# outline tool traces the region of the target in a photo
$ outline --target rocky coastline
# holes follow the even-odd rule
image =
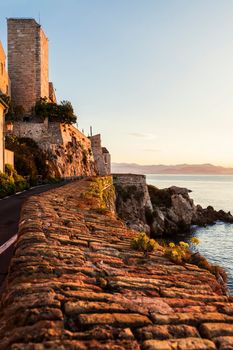
[[[128,227],[135,229],[139,231],[144,231],[151,234],[152,237],[162,236],[163,237],[186,233],[190,232],[193,225],[200,226],[214,225],[218,221],[229,223],[233,223],[233,215],[222,210],[216,211],[211,205],[204,209],[200,205],[196,205],[190,195],[190,189],[173,186],[165,189],[159,189],[154,186],[146,184],[146,179],[144,175],[120,174],[114,176],[114,181],[116,192],[116,209],[118,214],[126,223]]]

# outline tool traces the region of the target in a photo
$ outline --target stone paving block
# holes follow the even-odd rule
[[[148,318],[148,317],[138,314],[124,314],[116,313],[108,314],[110,313],[107,313],[103,314],[80,314],[78,318],[79,321],[82,326],[95,325],[101,324],[106,325],[113,325],[125,327],[125,326],[134,327],[138,327],[143,326],[149,324],[151,324],[151,322]]]
[[[194,289],[194,293],[192,293],[191,289],[189,293],[186,292],[188,291],[179,291],[171,289],[162,289],[160,290],[160,294],[162,297],[177,298],[183,297],[186,298],[191,298],[194,300],[196,300],[206,302],[210,302],[227,301],[227,297],[221,296],[214,294],[206,294],[203,290],[203,294],[196,294]]]
[[[216,344],[218,349],[221,350],[233,350],[233,336],[221,336],[213,339]]]
[[[154,313],[152,313],[152,320],[157,324],[183,324],[194,325],[198,325],[205,322],[224,322],[233,323],[233,317],[228,315],[225,315],[221,313],[213,312],[214,313],[211,312],[207,313],[177,313],[169,315],[162,315]]]
[[[206,337],[210,339],[213,338],[220,336],[233,336],[233,324],[221,323],[205,323],[201,325],[200,329],[200,333]]]
[[[21,343],[15,344],[11,348],[11,350],[140,350],[139,344],[135,341],[116,341],[104,342],[104,343],[93,340],[94,341],[83,342],[76,340],[62,340],[64,341],[59,341],[39,343],[33,344],[34,343],[29,344],[25,344]]]
[[[143,340],[148,339],[155,339],[162,340],[176,338],[196,337],[200,337],[199,333],[196,328],[191,326],[185,325],[177,325],[179,326],[171,325],[152,325],[150,326],[149,326],[137,329],[136,333],[139,338]]]
[[[68,315],[75,315],[83,313],[91,313],[99,312],[97,313],[106,312],[120,312],[128,310],[121,305],[116,303],[111,303],[111,304],[103,302],[97,302],[83,301],[79,301],[77,302],[69,302],[65,304],[65,314]]]
[[[60,321],[49,321],[40,321],[34,324],[20,327],[16,327],[11,330],[13,331],[5,332],[0,328],[0,340],[1,338],[0,349],[2,350],[9,349],[11,344],[21,342],[27,343],[34,342],[40,342],[42,338],[44,341],[49,340],[56,339],[62,337],[63,332],[62,329],[63,323]]]
[[[162,340],[164,341],[154,340],[148,340],[143,343],[143,350],[216,350],[215,344],[211,341],[206,339],[194,338],[188,338],[184,339],[179,339],[170,341]]]
[[[218,308],[220,312],[222,312],[229,315],[233,316],[233,303],[224,303],[226,304],[222,305]]]

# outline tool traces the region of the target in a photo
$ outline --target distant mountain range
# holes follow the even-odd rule
[[[233,175],[233,168],[228,168],[220,166],[216,166],[211,164],[190,164],[168,165],[141,165],[133,163],[112,163],[112,173],[123,173],[146,174],[216,174],[229,175]]]

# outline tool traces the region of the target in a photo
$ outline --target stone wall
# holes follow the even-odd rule
[[[6,95],[10,95],[10,85],[7,71],[6,70],[6,57],[1,41],[0,42],[0,93],[2,93]]]
[[[113,176],[114,184],[126,185],[130,185],[134,184],[135,185],[140,185],[144,187],[146,186],[146,176],[141,174],[122,174],[118,173],[116,174],[112,174]]]
[[[56,130],[56,123],[49,123],[49,131],[53,136],[56,141],[53,145],[47,144],[48,149],[52,150],[52,158],[55,156],[54,162],[63,176],[92,175],[96,174],[95,170],[94,159],[91,147],[91,143],[89,139],[82,133],[78,129],[71,125],[60,124],[60,128]],[[59,139],[59,138],[61,138],[61,143]]]
[[[10,18],[7,20],[8,32],[8,70],[12,86],[12,97],[16,105],[22,105],[28,113],[31,109],[31,108],[40,97],[49,97],[48,76],[48,41],[40,25],[33,19],[20,19]]]
[[[38,44],[40,51],[40,83],[38,84],[40,88],[40,91],[38,91],[39,95],[39,97],[45,97],[49,98],[49,78],[48,59],[48,39],[45,34],[41,27],[40,29],[40,40]]]
[[[98,182],[89,180],[76,182],[28,199],[21,213],[20,228],[13,258],[11,262],[6,287],[1,299],[0,320],[0,348],[6,350],[64,349],[101,350],[229,350],[233,348],[233,306],[232,299],[225,294],[213,274],[192,264],[177,265],[166,258],[161,247],[147,257],[131,248],[131,243],[137,232],[130,230],[106,208],[102,208],[98,192],[93,193],[93,187]],[[105,181],[100,181],[99,194],[106,188]]]
[[[105,164],[106,174],[111,174],[111,156],[108,150],[104,147],[102,147],[102,151],[104,163]]]
[[[68,177],[72,176],[89,175],[95,175],[95,169],[94,160],[91,148],[91,141],[74,126],[57,123],[48,123],[45,119],[45,123],[19,122],[14,122],[13,130],[11,133],[19,137],[29,137],[36,141],[41,148],[46,152],[48,160],[54,170],[54,176]]]
[[[101,176],[108,175],[111,173],[111,160],[110,155],[106,148],[101,147],[101,136],[102,135],[98,134],[90,137],[92,150],[94,157],[97,174]]]
[[[5,149],[5,164],[8,164],[12,166],[13,168],[14,166],[14,152],[11,151],[7,149]]]
[[[54,87],[52,82],[49,82],[49,100],[54,103],[57,103],[56,95]]]
[[[4,172],[4,112],[5,108],[4,104],[1,103],[1,99],[0,101],[0,172]]]
[[[43,139],[47,139],[49,138],[48,129],[45,123],[38,123],[18,122],[14,122],[13,125],[13,134],[19,137],[28,137],[33,139],[37,142],[42,142],[43,144]]]

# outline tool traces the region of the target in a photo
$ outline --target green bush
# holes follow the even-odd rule
[[[9,176],[8,175],[4,173],[0,173],[0,197],[2,198],[8,195],[14,194],[15,192],[15,185],[13,177]]]
[[[15,186],[15,191],[17,192],[22,191],[28,188],[29,186],[25,178],[17,173],[17,172],[10,164],[6,164],[5,167],[5,172],[8,177],[13,178],[13,179]]]
[[[69,101],[63,101],[59,104],[50,102],[45,98],[40,98],[36,103],[34,107],[34,115],[42,120],[46,119],[47,118],[52,122],[58,122],[66,124],[71,124],[76,123],[77,119],[78,118],[74,115],[74,111],[72,105]]]
[[[18,192],[28,188],[28,185],[26,180],[21,176],[17,174],[16,170],[14,170],[12,166],[7,164],[5,169],[5,173],[0,173],[0,198],[2,198],[6,196],[14,194],[16,192]]]
[[[25,176],[30,176],[30,181],[31,185],[37,184],[37,176],[41,175],[44,180],[50,176],[50,168],[47,163],[47,158],[46,153],[42,151],[38,145],[33,139],[29,138],[19,138],[15,136],[6,136],[6,147],[10,150],[14,152],[15,168],[18,174]]]

